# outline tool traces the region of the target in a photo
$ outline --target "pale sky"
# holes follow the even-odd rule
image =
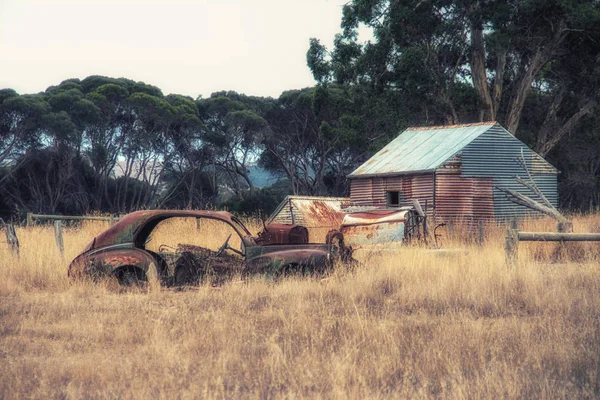
[[[0,88],[11,88],[22,94],[39,92],[66,79],[99,75],[128,78],[157,86],[166,94],[172,93],[208,97],[213,91],[233,90],[250,95],[278,97],[283,90],[304,88],[315,84],[305,59],[310,37],[317,37],[330,49],[335,34],[340,32],[342,6],[347,0],[17,0],[0,0]]]

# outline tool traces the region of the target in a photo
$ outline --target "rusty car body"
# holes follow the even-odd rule
[[[331,243],[327,244],[308,243],[308,231],[299,225],[269,224],[257,237],[253,236],[238,218],[227,212],[217,211],[151,210],[134,212],[125,216],[114,225],[94,238],[81,254],[74,259],[69,266],[68,275],[73,279],[85,277],[89,278],[112,277],[125,285],[147,280],[152,276],[167,285],[181,285],[201,282],[205,276],[228,277],[238,274],[245,276],[256,274],[275,276],[297,272],[309,273],[326,271],[336,260],[340,250]],[[145,248],[150,235],[160,222],[175,217],[217,220],[229,225],[240,239],[240,250],[229,246],[231,233],[217,251],[205,247],[179,243],[175,248],[162,245],[157,252]]]
[[[349,213],[345,215],[339,230],[342,235],[347,246],[351,246],[355,248],[366,245],[393,243],[408,243],[424,240],[426,235],[424,223],[425,219],[419,215],[413,207],[404,207],[397,209],[379,209]]]

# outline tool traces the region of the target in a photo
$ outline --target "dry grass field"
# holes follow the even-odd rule
[[[595,398],[600,396],[600,252],[597,244],[572,245],[570,260],[555,256],[553,244],[521,243],[519,268],[513,272],[506,269],[503,248],[504,227],[489,227],[484,248],[463,241],[460,229],[454,229],[455,237],[443,240],[446,247],[459,247],[463,250],[439,255],[421,248],[361,249],[357,255],[362,264],[354,270],[339,269],[326,278],[292,278],[277,282],[258,278],[247,282],[236,280],[219,287],[204,286],[183,292],[152,286],[146,289],[116,292],[108,286],[68,282],[65,268],[93,236],[108,226],[97,222],[65,230],[65,258],[57,252],[52,229],[41,227],[17,229],[22,246],[20,259],[12,257],[6,245],[0,242],[0,398],[474,398]],[[222,244],[220,229],[204,224],[199,234],[193,225],[166,225],[162,237],[153,237],[154,244],[168,239],[178,242],[195,235],[209,236],[216,246]],[[600,231],[600,216],[575,217],[575,231]],[[555,230],[554,221],[527,221],[523,230]]]

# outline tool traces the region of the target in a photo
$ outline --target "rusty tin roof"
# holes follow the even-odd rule
[[[349,198],[324,197],[310,196],[287,196],[269,218],[269,222],[275,222],[287,224],[298,224],[310,228],[326,228],[324,227],[336,228],[340,225],[345,214],[344,208],[348,206],[350,202]]]
[[[433,171],[482,134],[498,123],[492,122],[474,124],[428,127],[412,127],[407,129],[396,138],[348,176],[349,178],[358,177],[365,177],[377,175],[388,175],[398,173],[409,173]]]

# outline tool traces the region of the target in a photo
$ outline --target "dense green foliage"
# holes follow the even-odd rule
[[[205,99],[172,94],[165,96],[158,87],[127,79],[92,76],[82,79],[69,79],[38,94],[20,95],[11,89],[0,90],[0,215],[5,216],[33,212],[77,214],[93,211],[120,213],[142,208],[226,206],[242,212],[270,212],[285,194],[348,195],[347,175],[406,127],[496,120],[559,168],[561,206],[583,210],[600,207],[600,141],[598,101],[600,97],[600,6],[594,1],[571,0],[481,1],[415,0],[352,0],[343,8],[342,29],[330,51],[312,38],[306,61],[318,83],[315,87],[284,92],[278,99],[247,96],[234,92],[218,92]],[[253,168],[263,168],[281,180],[275,188],[258,188],[250,175]],[[365,43],[360,40],[359,29],[372,28],[374,40]]]
[[[596,121],[600,96],[600,4],[596,1],[580,0],[352,0],[343,7],[342,32],[335,37],[333,50],[329,51],[315,38],[310,40],[307,62],[316,80],[324,87],[333,82],[344,85],[366,87],[372,95],[394,96],[407,105],[403,111],[419,124],[451,124],[484,121],[497,121],[561,169],[561,199],[564,206],[580,209],[598,207],[599,178],[600,168],[596,143],[598,134]],[[360,40],[359,32],[365,27],[372,30],[374,40],[365,43]]]

